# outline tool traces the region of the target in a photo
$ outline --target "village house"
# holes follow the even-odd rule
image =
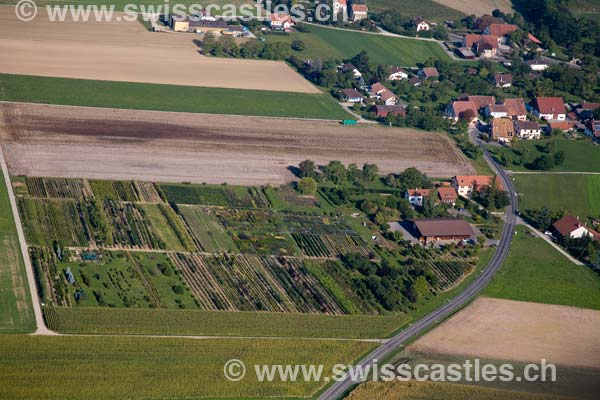
[[[474,22],[475,28],[477,30],[483,32],[492,24],[505,24],[505,22],[502,18],[496,17],[494,17],[488,14],[476,18]]]
[[[369,93],[371,98],[379,98],[380,94],[388,90],[384,85],[379,82],[377,82],[372,85],[371,86]]]
[[[476,55],[471,49],[463,47],[461,47],[456,49],[456,53],[462,58],[468,60],[472,60],[476,58]]]
[[[452,178],[452,185],[459,195],[463,197],[468,197],[474,192],[478,192],[487,187],[493,182],[494,178],[493,176],[456,176]],[[496,184],[501,190],[503,187],[500,180],[496,176]]]
[[[341,12],[342,19],[346,21],[348,14],[348,7],[347,0],[334,0],[333,3],[333,18],[337,21]]]
[[[505,73],[495,73],[493,76],[492,81],[497,88],[510,88],[512,85],[513,80],[513,76],[511,74]]]
[[[462,219],[428,218],[430,219],[417,219],[413,220],[413,229],[421,243],[427,244],[432,242],[445,241],[455,241],[466,240],[476,235],[468,222]]]
[[[437,189],[439,202],[450,205],[454,207],[458,198],[458,195],[454,187],[450,186],[442,186]]]
[[[385,105],[389,105],[389,106],[397,104],[398,100],[397,96],[392,92],[391,91],[386,89],[385,91],[380,94],[379,98]]]
[[[418,32],[423,31],[430,31],[430,24],[426,22],[426,20],[421,17],[418,17],[413,20],[413,24],[416,28],[417,33]]]
[[[536,72],[540,72],[544,71],[549,68],[549,64],[546,62],[539,60],[527,60],[526,63],[532,71]]]
[[[582,238],[585,236],[595,237],[597,238],[599,234],[595,231],[593,229],[589,228],[579,220],[579,218],[572,215],[567,215],[556,222],[552,225],[554,234],[558,237],[565,238],[577,239]]]
[[[510,99],[505,99],[504,103],[503,103],[506,108],[508,117],[514,120],[525,121],[527,118],[527,111],[524,100],[521,98],[514,98]]]
[[[589,136],[593,137],[597,139],[600,139],[600,120],[590,120],[586,125],[586,127],[585,134]]]
[[[516,134],[519,138],[527,140],[533,140],[540,139],[542,131],[540,126],[538,123],[530,121],[515,121],[514,123]]]
[[[422,82],[420,78],[416,76],[413,77],[409,79],[409,83],[414,86],[417,87],[421,86]]]
[[[551,131],[555,129],[558,129],[564,132],[569,132],[575,130],[576,126],[576,122],[574,121],[551,121],[548,126],[550,130]]]
[[[374,112],[378,118],[385,118],[389,116],[398,116],[406,117],[406,110],[404,106],[400,105],[374,105]]]
[[[478,113],[477,105],[474,101],[468,100],[463,101],[453,101],[448,107],[445,114],[446,118],[451,119],[457,122],[460,120],[465,120],[468,122],[472,122],[477,119]]]
[[[390,66],[390,73],[388,77],[389,82],[390,81],[396,81],[401,80],[408,79],[408,73],[404,70],[403,69],[396,66],[392,66],[391,68]]]
[[[485,109],[485,115],[490,116],[494,118],[504,118],[508,116],[507,107],[503,104],[494,104],[492,105],[488,105]]]
[[[355,79],[361,79],[362,77],[362,73],[351,63],[347,63],[339,66],[338,69],[341,73],[351,72],[352,74]]]
[[[515,131],[513,121],[507,118],[495,118],[492,123],[492,129],[491,131],[493,139],[501,143],[506,143],[511,142],[515,135]]]
[[[537,97],[535,100],[534,114],[537,118],[546,120],[547,121],[566,121],[566,112],[564,102],[562,98],[558,97]]]
[[[506,36],[513,32],[517,31],[520,28],[516,25],[503,23],[492,23],[483,31],[484,35],[489,35],[497,37],[498,43],[506,43]]]
[[[351,103],[362,103],[364,98],[362,94],[358,91],[355,89],[343,89],[340,91],[343,101]]]
[[[353,23],[354,22],[358,22],[362,20],[364,20],[368,18],[368,6],[364,4],[355,4],[357,3],[353,4],[352,5],[351,9],[352,13],[351,14]]]
[[[431,189],[414,189],[408,189],[404,194],[404,198],[409,201],[410,204],[414,206],[423,206],[423,200],[431,194]]]
[[[295,23],[292,18],[289,14],[281,13],[272,13],[270,16],[270,25],[271,29],[276,30],[288,30],[295,25]]]
[[[423,67],[418,73],[418,77],[423,80],[428,79],[435,79],[439,78],[439,74],[436,68],[434,67]]]
[[[485,111],[486,107],[495,104],[495,98],[492,96],[469,95],[464,94],[459,97],[459,100],[463,100],[472,101],[475,103],[477,110],[477,114]]]
[[[497,54],[498,50],[498,37],[493,35],[466,34],[464,38],[462,47],[474,50],[474,52],[482,57],[487,58],[493,57]]]

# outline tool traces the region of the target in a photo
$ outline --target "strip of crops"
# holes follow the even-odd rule
[[[147,182],[139,182],[135,181],[134,184],[134,188],[138,197],[140,201],[145,202],[154,203],[158,203],[163,202],[154,184]]]
[[[90,184],[96,197],[105,200],[118,200],[130,202],[139,201],[134,185],[133,181],[114,181],[92,180]]]
[[[161,184],[160,188],[165,194],[169,202],[178,204],[199,205],[216,206],[240,208],[265,208],[269,207],[269,202],[262,192],[257,188],[252,187],[201,185],[169,184]]]
[[[112,236],[115,245],[119,245],[127,248],[156,249],[162,249],[166,248],[165,244],[149,226],[143,213],[131,203],[121,203],[109,200],[105,200],[104,208],[112,229]]]
[[[67,306],[71,304],[71,300],[68,294],[67,284],[62,273],[58,270],[56,257],[54,253],[50,248],[44,247],[30,247],[30,256],[36,279],[38,291],[41,299],[45,304],[53,304],[63,306]]]
[[[434,273],[438,280],[436,287],[443,291],[452,287],[466,274],[472,271],[472,265],[464,261],[430,261],[421,263],[425,268],[429,268]]]
[[[79,200],[90,196],[83,180],[79,179],[51,178],[28,178],[26,180],[29,194],[33,197],[48,198],[67,198]]]
[[[50,329],[63,333],[115,334],[193,335],[290,337],[335,338],[385,338],[410,320],[404,314],[395,314],[384,316],[362,315],[343,315],[249,312],[182,310],[161,309],[69,307],[44,307],[44,315]]]

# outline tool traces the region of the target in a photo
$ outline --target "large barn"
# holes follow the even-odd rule
[[[430,218],[432,219],[417,219],[413,220],[413,226],[414,230],[417,234],[420,241],[426,244],[431,242],[440,241],[453,241],[469,239],[471,237],[475,234],[469,223],[464,220],[458,219]]]

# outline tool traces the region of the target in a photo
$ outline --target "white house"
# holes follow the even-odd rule
[[[485,110],[485,114],[494,118],[504,118],[508,116],[508,112],[506,106],[502,104],[492,104],[494,105],[490,105],[486,106]]]
[[[351,63],[347,63],[339,66],[338,68],[340,72],[352,72],[354,79],[358,79],[362,78],[362,73]]]
[[[352,7],[352,20],[353,22],[357,22],[368,18],[368,6],[364,4],[353,4]]]
[[[538,123],[530,121],[515,121],[515,125],[516,135],[520,138],[528,140],[533,140],[540,139],[542,131],[540,126]]]
[[[534,114],[537,118],[546,120],[547,121],[566,121],[566,111],[563,98],[557,97],[537,97],[535,101],[535,105]]]
[[[396,105],[398,100],[395,94],[389,90],[386,89],[386,90],[381,93],[380,93],[379,97],[381,101],[383,101],[385,105],[391,106]]]
[[[291,28],[295,24],[292,18],[289,14],[279,13],[272,13],[270,16],[270,27],[275,30],[286,30]]]
[[[342,89],[341,92],[342,97],[345,102],[354,103],[362,103],[364,98],[363,99],[363,95],[360,92],[355,89]]]
[[[408,200],[411,205],[416,206],[422,206],[424,198],[429,197],[431,190],[429,189],[407,189],[403,197]]]
[[[494,176],[456,176],[452,178],[452,185],[458,194],[459,195],[466,198],[470,196],[474,191],[479,191],[488,186],[493,182]],[[496,183],[500,189],[502,189],[502,185],[499,179],[496,178]]]
[[[430,29],[430,24],[425,21],[422,17],[417,17],[413,22],[416,28],[417,33],[418,32],[423,31],[429,31]]]
[[[388,80],[393,81],[403,80],[408,79],[408,73],[404,70],[396,66],[392,66],[390,69],[390,75],[388,76]]]
[[[578,218],[572,215],[567,215],[552,225],[554,230],[559,236],[564,237],[575,239],[581,238],[585,236],[595,236],[593,231],[589,228],[584,225]]]

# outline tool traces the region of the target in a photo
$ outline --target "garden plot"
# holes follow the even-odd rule
[[[269,203],[267,199],[259,188],[253,187],[232,186],[224,185],[217,186],[211,185],[160,184],[160,187],[169,202],[180,204],[230,207],[235,208],[269,208]]]
[[[44,198],[65,198],[78,199],[89,198],[92,194],[90,189],[83,180],[79,179],[51,178],[43,178],[27,177],[25,180],[28,192],[31,197]]]
[[[133,202],[140,201],[132,181],[111,181],[93,180],[89,182],[93,190],[94,196],[103,200],[117,200],[129,202]]]
[[[218,253],[222,252],[235,253],[239,251],[232,238],[226,231],[216,218],[212,209],[198,206],[178,205],[179,212],[183,217],[192,235],[194,241],[198,248],[207,253]]]
[[[343,312],[337,302],[317,280],[306,272],[301,260],[259,256],[230,256],[214,257],[196,254],[170,254],[171,260],[182,273],[185,280],[198,300],[202,309],[209,310],[267,311],[276,312],[318,312],[330,314],[342,314]]]

